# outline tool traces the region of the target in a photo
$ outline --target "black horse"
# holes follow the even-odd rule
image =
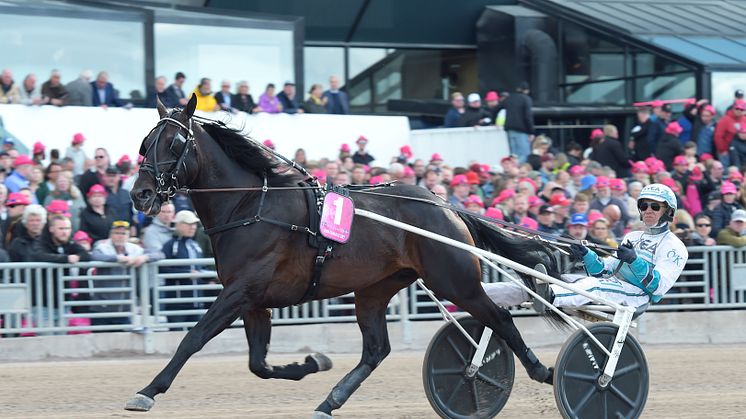
[[[314,417],[331,417],[331,412],[340,407],[390,352],[385,312],[390,299],[400,290],[419,278],[440,298],[449,300],[495,331],[511,347],[533,380],[551,383],[553,371],[545,367],[525,344],[508,311],[493,304],[480,285],[481,272],[479,259],[468,252],[361,217],[356,217],[349,242],[335,247],[333,257],[326,262],[315,299],[325,299],[354,292],[356,317],[363,337],[362,357],[358,365],[341,380],[314,412]],[[241,220],[278,220],[295,225],[307,225],[309,213],[305,191],[286,187],[297,186],[304,178],[259,145],[220,123],[193,117],[197,99],[193,95],[185,109],[168,111],[159,102],[158,109],[161,120],[143,141],[141,152],[145,159],[131,194],[136,207],[149,215],[158,214],[161,205],[178,188],[209,189],[213,192],[195,194],[194,207],[207,230],[236,224]],[[249,370],[260,377],[299,380],[308,374],[331,368],[331,362],[321,354],[309,355],[303,364],[272,366],[265,363],[271,328],[269,308],[290,306],[299,302],[306,294],[318,251],[309,246],[303,234],[270,222],[246,223],[211,234],[218,275],[224,288],[201,320],[189,331],[166,367],[126,405],[126,409],[146,411],[152,407],[156,395],[166,392],[189,357],[238,318],[242,318],[250,352]],[[411,200],[355,194],[355,206],[506,256],[527,266],[546,264],[550,275],[558,277],[554,259],[548,249],[538,242],[511,238],[490,224],[465,217],[447,209]],[[388,194],[430,200],[438,199],[425,189],[412,186],[394,186],[383,189]],[[258,191],[245,191],[253,185]],[[260,191],[266,181],[267,192]],[[261,217],[255,217],[261,207]]]

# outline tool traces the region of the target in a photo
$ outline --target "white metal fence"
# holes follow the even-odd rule
[[[41,263],[18,263],[0,264],[0,337],[52,334],[69,334],[121,330],[139,332],[181,329],[192,325],[205,311],[222,287],[218,284],[213,259],[165,260],[131,268],[114,263],[89,262],[72,265]],[[649,310],[690,310],[746,308],[746,249],[737,249],[727,246],[689,247],[690,256],[684,273],[664,299]],[[354,295],[350,295],[273,310],[273,324],[292,324],[354,321]],[[437,306],[419,289],[414,284],[398,294],[389,305],[388,320],[403,321],[440,318]],[[485,272],[485,282],[503,280],[497,273]],[[512,312],[517,315],[533,315],[531,310],[517,309]],[[563,260],[564,271],[569,261]]]

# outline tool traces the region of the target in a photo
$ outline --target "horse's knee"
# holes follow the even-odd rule
[[[366,352],[366,355],[363,360],[363,363],[369,366],[372,370],[376,368],[391,352],[391,345],[387,342],[377,347],[376,346],[376,350]]]
[[[268,366],[265,362],[251,361],[249,363],[249,370],[255,375],[260,378],[264,379],[268,379],[273,377],[273,370],[271,366]]]

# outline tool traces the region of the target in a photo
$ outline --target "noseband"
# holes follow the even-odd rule
[[[185,159],[190,149],[195,147],[194,135],[192,129],[192,120],[190,117],[188,127],[171,116],[177,111],[173,110],[170,113],[163,117],[148,135],[146,139],[151,135],[153,131],[156,131],[155,139],[145,152],[139,153],[144,156],[153,148],[153,161],[145,161],[139,170],[150,173],[154,177],[156,187],[155,192],[164,202],[173,197],[180,188],[178,177],[182,167],[187,171]],[[172,125],[179,128],[172,141],[169,149],[173,151],[176,143],[183,145],[181,152],[177,153],[179,157],[176,159],[159,162],[158,155],[158,146],[163,131],[167,125]],[[161,165],[171,165],[165,170],[161,171]],[[186,138],[182,134],[182,130],[186,132]]]

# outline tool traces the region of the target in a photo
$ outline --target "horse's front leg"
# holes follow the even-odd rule
[[[239,281],[235,281],[227,287],[223,289],[209,309],[194,327],[186,334],[169,363],[153,380],[148,386],[138,392],[135,397],[128,401],[125,407],[126,410],[141,411],[147,411],[151,409],[154,403],[154,396],[167,391],[178,373],[190,357],[201,349],[210,340],[221,332],[235,321],[241,311],[243,298],[241,294],[242,289]]]
[[[249,362],[249,370],[259,377],[264,379],[273,378],[299,380],[309,374],[321,371],[329,370],[332,366],[331,359],[320,353],[315,353],[307,356],[303,364],[294,363],[282,366],[274,366],[266,364],[266,358],[271,335],[271,309],[248,309],[242,315],[243,323],[250,351]]]

